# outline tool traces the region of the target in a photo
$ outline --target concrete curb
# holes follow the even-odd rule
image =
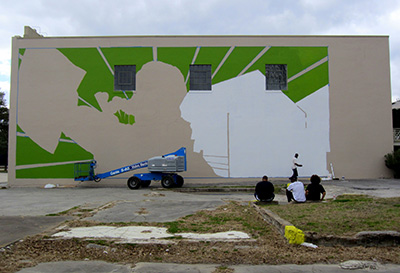
[[[304,233],[304,239],[305,241],[316,245],[331,246],[341,245],[346,246],[398,246],[400,243],[400,233],[395,231],[365,231],[357,233],[354,237],[349,237],[329,235],[322,236],[315,233],[309,232]],[[288,238],[287,229],[289,227],[293,227],[295,226],[288,221],[283,219],[274,213],[267,209],[259,207],[254,203],[251,204],[261,216],[266,221],[273,225],[278,231],[281,235],[288,239],[289,243],[291,238]]]
[[[329,246],[341,245],[346,246],[398,246],[400,243],[400,233],[395,231],[362,231],[351,237],[337,236],[330,235],[322,236],[315,233],[309,232],[305,234],[307,242],[320,245]]]
[[[254,187],[250,187],[252,188],[176,188],[172,189],[173,191],[180,192],[254,192]]]
[[[285,236],[285,227],[288,226],[293,226],[293,224],[292,224],[286,220],[283,219],[274,213],[269,210],[262,208],[258,206],[254,203],[252,203],[253,208],[255,208],[257,212],[261,215],[263,219],[274,226],[282,236]]]

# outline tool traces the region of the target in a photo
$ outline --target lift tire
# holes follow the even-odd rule
[[[176,179],[175,183],[176,187],[182,187],[184,183],[184,178],[182,176],[178,175],[176,175]]]
[[[167,188],[172,188],[174,186],[175,182],[173,176],[169,175],[165,175],[167,176],[162,177],[161,183],[162,187]]]
[[[134,189],[138,189],[141,185],[141,179],[135,176],[133,176],[129,178],[127,182],[128,188],[132,190]]]
[[[146,188],[150,186],[151,182],[151,180],[142,180],[141,182],[141,186],[142,188]]]

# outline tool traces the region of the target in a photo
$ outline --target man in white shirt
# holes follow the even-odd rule
[[[296,153],[293,158],[292,163],[293,163],[292,165],[292,169],[293,173],[291,177],[292,178],[296,178],[297,180],[298,174],[297,167],[302,167],[302,166],[298,161],[298,155],[299,157],[298,153]]]
[[[292,182],[288,187],[286,191],[287,198],[288,202],[291,202],[291,200],[294,200],[295,202],[302,203],[306,201],[306,199],[304,187],[303,183],[299,181],[297,181],[297,178],[291,177],[290,179]]]

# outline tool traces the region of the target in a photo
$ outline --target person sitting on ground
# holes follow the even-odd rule
[[[298,203],[302,203],[306,201],[305,191],[304,190],[304,186],[302,182],[299,181],[298,182],[296,177],[291,177],[290,180],[292,183],[288,186],[286,190],[286,194],[288,202],[290,202],[293,200]]]
[[[321,182],[321,178],[317,175],[313,174],[310,179],[311,182],[312,183],[307,186],[305,194],[306,194],[306,199],[309,200],[318,201],[323,200],[326,194],[326,192],[324,188],[320,183]],[[322,198],[321,196],[322,193]]]
[[[258,182],[256,186],[254,195],[256,199],[257,200],[263,202],[271,202],[274,198],[275,197],[274,192],[274,187],[272,183],[268,181],[268,177],[265,175],[264,177],[263,175],[262,181]]]

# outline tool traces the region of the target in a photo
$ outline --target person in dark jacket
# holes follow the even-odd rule
[[[268,181],[268,177],[265,175],[264,177],[263,175],[262,181],[258,182],[256,186],[254,195],[257,200],[263,202],[271,202],[274,198],[275,197],[274,192],[274,187],[272,183]]]
[[[306,189],[306,198],[307,200],[318,201],[323,200],[326,194],[326,192],[324,188],[320,183],[321,182],[321,178],[317,175],[313,174],[310,179],[311,183],[311,184],[308,185]]]

